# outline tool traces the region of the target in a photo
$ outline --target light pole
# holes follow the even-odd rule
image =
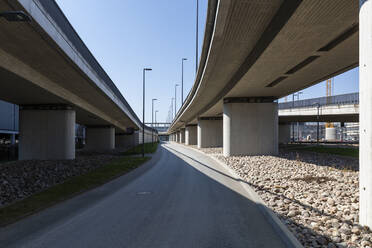
[[[154,121],[153,123],[154,119],[154,101],[158,101],[157,100],[155,97],[153,100],[152,98],[152,125],[151,123],[152,131],[152,144],[154,142],[153,135],[153,127]]]
[[[294,135],[294,122],[291,123],[292,129],[292,142],[293,144],[295,140]],[[294,102],[295,94],[292,94],[292,108],[294,108]]]
[[[150,68],[143,68],[143,110],[142,127],[142,157],[144,157],[145,153],[145,138],[144,140],[145,134],[145,72],[148,71],[152,71],[152,69]]]
[[[320,104],[319,103],[315,104],[317,105],[317,145],[319,145],[319,120],[320,116],[319,118],[319,112]]]
[[[175,116],[176,118],[177,110],[177,88],[179,85],[180,84],[175,84]]]
[[[184,101],[183,94],[184,90],[183,88],[184,72],[184,61],[188,60],[186,59],[188,58],[182,58],[182,72],[181,76],[182,74],[181,79],[182,77],[181,82],[181,86],[182,84],[181,89],[181,103],[182,101],[181,105],[182,105]]]
[[[198,67],[198,21],[199,17],[198,19],[199,7],[199,0],[197,0],[196,3],[196,55],[195,57],[196,61],[195,66],[196,64],[195,73],[195,78],[196,76],[196,75]]]
[[[156,110],[155,113],[155,128],[157,125],[157,114],[158,110]]]
[[[299,122],[297,122],[297,140],[299,143],[300,140],[300,138],[299,135],[300,137],[299,132]],[[297,95],[297,101],[299,101],[299,97],[301,93],[302,95],[302,92],[298,92]]]
[[[155,113],[155,128],[157,125],[157,113],[160,111],[156,110]]]
[[[12,22],[31,22],[31,20],[30,16],[29,16],[22,11],[6,11],[4,12],[0,12],[0,17],[2,17],[6,19],[7,21]]]
[[[303,93],[301,92],[297,92],[299,93],[293,93],[292,96],[292,108],[294,108],[294,104],[295,96],[297,96],[297,100],[299,100],[299,95]],[[292,121],[292,142],[296,141],[295,140],[294,128],[294,124]],[[299,129],[298,123],[297,121],[297,133]],[[299,134],[297,135],[299,136]],[[299,137],[297,138],[299,139]]]
[[[172,115],[172,119],[176,118],[175,117],[175,115],[173,113],[173,102],[175,98],[171,98],[171,107]]]

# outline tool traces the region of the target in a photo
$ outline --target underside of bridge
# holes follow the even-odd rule
[[[217,2],[212,0],[209,4],[203,48],[197,75],[193,88],[169,128],[168,133],[174,133],[185,126],[198,124],[198,147],[206,143],[203,137],[208,140],[212,137],[202,134],[214,132],[202,129],[219,118],[223,130],[217,134],[223,136],[223,148],[225,156],[236,155],[275,154],[278,141],[278,122],[277,99],[303,89],[354,68],[360,65],[360,223],[372,227],[372,108],[372,90],[371,86],[372,74],[372,0],[336,0],[332,1],[312,0],[294,1],[296,0],[249,1],[239,0],[235,1],[221,0]],[[214,131],[218,125],[214,123],[211,127]],[[258,148],[251,144],[260,144]],[[336,117],[329,114],[330,119]]]
[[[359,5],[357,1],[338,0],[334,1],[221,1],[210,1],[201,62],[195,83],[188,97],[178,113],[169,130],[171,132],[190,124],[197,124],[201,117],[223,117],[225,123],[240,123],[234,118],[245,115],[249,120],[248,126],[263,126],[264,122],[261,116],[272,115],[271,120],[275,118],[277,111],[261,112],[259,105],[276,104],[276,99],[312,85],[357,66],[359,61],[358,52],[358,35],[359,31],[358,18]],[[267,132],[266,128],[261,129],[255,139],[250,135],[250,131],[243,132],[241,128],[239,135],[229,136],[234,133],[224,125],[225,141],[223,145],[226,154],[260,154],[275,153],[276,149],[272,149],[270,144],[261,140]],[[254,151],[250,149],[242,149],[240,145],[235,145],[231,142],[244,145],[249,140],[253,143],[265,143],[267,148]],[[226,104],[236,109],[240,108],[243,112],[237,113],[233,117],[229,117],[225,110],[229,108]],[[250,106],[251,111],[245,112],[247,108],[238,106]],[[268,129],[278,129],[273,126]],[[278,139],[273,137],[272,142]]]
[[[125,133],[130,129],[135,130],[141,129],[141,122],[108,76],[82,41],[54,1],[21,0],[17,1],[0,1],[0,11],[22,10],[31,17],[32,22],[10,22],[4,18],[0,18],[0,74],[1,82],[0,99],[20,106],[20,159],[71,159],[75,157],[74,132],[75,122],[84,125],[89,128],[94,127],[109,128],[118,134]],[[111,143],[104,148],[113,147],[114,139],[112,132],[104,132]],[[40,123],[47,122],[56,124],[47,125],[39,132]],[[149,135],[147,129],[146,134],[146,140]],[[45,135],[50,138],[41,139]],[[61,150],[58,154],[53,151]],[[40,144],[35,147],[31,144]]]

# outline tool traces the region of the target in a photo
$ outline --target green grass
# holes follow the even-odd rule
[[[130,149],[125,152],[124,151],[124,155],[133,155],[142,154],[142,144],[140,144]],[[157,149],[158,145],[157,141],[156,143],[146,143],[145,146],[145,153],[154,153]]]
[[[25,199],[0,209],[0,227],[16,221],[21,218],[39,211],[62,201],[70,198],[78,194],[101,185],[130,171],[136,168],[149,159],[148,157],[143,158],[139,157],[124,157],[126,158],[121,158],[86,174],[74,177],[61,184],[53,186],[43,191],[33,195]]]
[[[317,146],[306,146],[298,147],[299,146],[293,148],[297,150],[312,151],[310,152],[324,153],[337,155],[353,157],[358,158],[359,156],[359,149],[357,148],[337,147]]]

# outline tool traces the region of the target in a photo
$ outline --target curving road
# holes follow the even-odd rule
[[[131,173],[101,187],[81,195],[10,226],[0,230],[0,247],[55,248],[72,248],[131,247],[135,248],[148,247],[171,248],[210,247],[286,247],[282,240],[265,218],[239,182],[224,168],[208,157],[187,147],[176,144],[164,144],[159,150],[151,162]]]

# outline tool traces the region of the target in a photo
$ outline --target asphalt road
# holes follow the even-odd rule
[[[168,248],[221,247],[285,247],[280,237],[262,214],[239,182],[224,168],[208,157],[193,150],[177,144],[168,144],[162,146],[157,155],[157,162],[149,165],[148,169],[136,177],[132,175],[124,176],[111,183],[65,202],[10,226],[0,230],[0,247],[71,248],[131,247],[135,248],[150,247]]]

